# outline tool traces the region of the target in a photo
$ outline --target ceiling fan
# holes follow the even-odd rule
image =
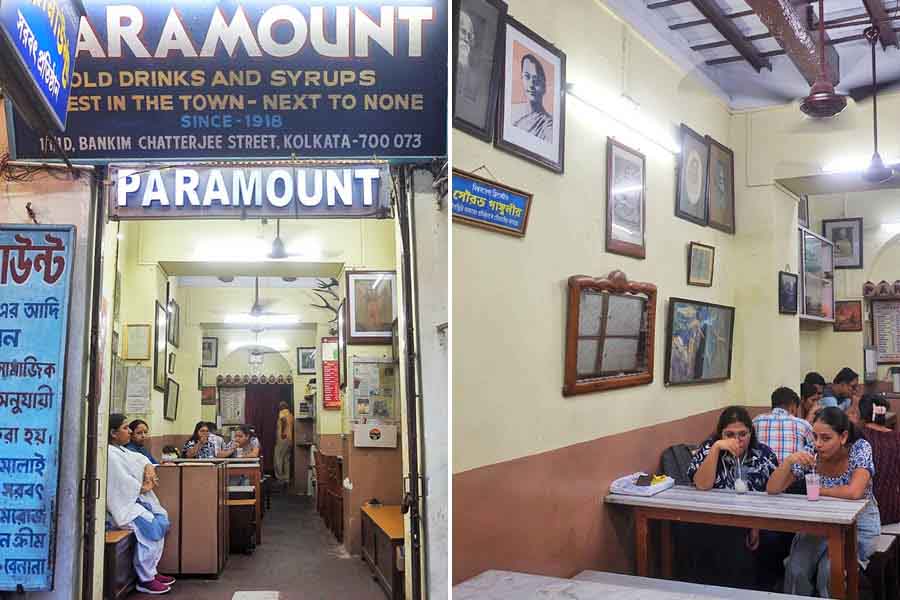
[[[879,37],[879,30],[877,26],[871,26],[866,29],[864,34],[871,46],[872,84],[873,124],[873,130],[874,152],[869,166],[862,176],[864,180],[870,183],[882,183],[887,181],[893,177],[893,169],[889,166],[885,165],[878,151],[877,93],[878,88],[876,68],[876,47]]]
[[[283,313],[276,313],[267,311],[266,308],[272,302],[262,302],[259,297],[259,277],[254,277],[254,298],[253,303],[248,313],[227,315],[224,320],[228,324],[248,325],[253,331],[261,331],[268,327],[288,325],[299,322],[299,318],[295,315]]]
[[[803,113],[814,118],[825,118],[832,117],[840,113],[847,106],[847,97],[836,92],[833,84],[830,80],[826,69],[824,0],[819,0],[819,17],[818,21],[819,37],[819,50],[820,60],[818,75],[810,90],[809,95],[802,100],[800,108]]]
[[[276,219],[276,235],[272,242],[271,248],[267,256],[272,259],[276,260],[290,258],[294,257],[315,260],[323,260],[325,259],[332,260],[342,256],[343,252],[339,250],[337,251],[324,251],[320,250],[316,252],[317,256],[311,256],[307,253],[301,252],[296,252],[292,253],[287,251],[285,244],[280,235],[280,219]]]

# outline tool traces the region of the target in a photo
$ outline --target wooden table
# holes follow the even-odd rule
[[[759,492],[738,494],[730,490],[715,490],[703,491],[687,486],[677,486],[653,496],[646,497],[611,494],[604,499],[605,503],[629,506],[634,508],[637,575],[649,576],[648,521],[661,521],[662,564],[664,577],[672,577],[672,548],[670,522],[675,521],[812,534],[827,538],[831,567],[829,591],[834,598],[856,600],[858,596],[858,579],[856,519],[866,505],[866,500],[854,501],[826,498],[811,503],[803,496],[788,494],[770,495]],[[846,583],[844,577],[845,569],[847,573]]]
[[[233,462],[229,461],[226,465],[226,477],[229,478],[233,476],[247,476],[251,484],[255,489],[256,536],[256,545],[262,544],[261,527],[262,516],[261,512],[263,499],[262,495],[261,480],[261,475],[262,471],[261,462],[257,460],[255,463],[239,462]]]
[[[452,594],[454,600],[549,600],[553,599],[582,600],[713,600],[788,600],[799,596],[703,585],[592,571],[586,571],[571,579],[565,579],[505,571],[490,570],[455,586]]]
[[[404,546],[404,518],[399,505],[371,506],[367,504],[361,507],[362,556],[372,569],[376,579],[391,600],[401,600],[404,596],[404,584],[403,573],[398,567],[398,549]]]

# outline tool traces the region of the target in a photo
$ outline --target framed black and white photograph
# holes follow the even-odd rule
[[[175,370],[175,366],[176,356],[174,353],[169,353],[168,358],[168,364],[167,373],[170,375],[174,374]]]
[[[149,360],[152,355],[152,325],[148,323],[127,323],[124,329],[125,333],[124,338],[124,360]]]
[[[707,136],[709,151],[709,162],[707,180],[707,191],[708,225],[712,227],[731,234],[735,233],[735,200],[734,177],[734,156],[732,150],[726,147],[711,137]]]
[[[314,347],[296,347],[297,357],[297,374],[312,374],[316,373],[316,369],[317,349]]]
[[[347,350],[346,327],[346,318],[347,304],[346,299],[342,300],[338,310],[338,352],[339,384],[342,390],[347,383]]]
[[[167,333],[167,309],[161,303],[155,302],[155,311],[154,338],[153,342],[154,354],[153,360],[154,364],[154,378],[153,385],[158,391],[165,392],[166,388],[167,362],[166,363],[167,347],[166,335]]]
[[[501,0],[453,0],[453,12],[455,28],[453,35],[453,62],[455,66],[453,80],[453,126],[488,142],[492,141],[496,115],[496,108],[503,60],[505,24],[507,5]]]
[[[565,119],[565,73],[566,57],[563,52],[513,18],[507,17],[506,21],[503,75],[499,102],[498,131],[495,141],[496,147],[527,159],[558,173],[564,173]]]
[[[856,218],[832,219],[823,220],[822,224],[823,236],[834,244],[834,267],[840,269],[863,269],[863,220],[860,216]]]
[[[779,271],[778,278],[778,291],[779,313],[784,314],[797,314],[798,310],[799,275],[787,272]]]
[[[680,132],[682,150],[679,156],[675,212],[676,216],[701,225],[706,225],[708,221],[707,200],[707,175],[709,160],[709,146],[706,139],[686,125],[682,124]]]
[[[695,242],[690,242],[688,250],[688,269],[687,284],[696,286],[711,287],[713,282],[715,248],[711,246]]]
[[[799,226],[809,228],[809,198],[807,194],[801,194],[799,198],[798,213],[798,222]]]
[[[174,380],[168,377],[165,389],[164,404],[164,417],[166,420],[173,421],[177,420],[177,414],[180,390],[180,385]]]
[[[218,349],[218,338],[212,337],[202,337],[201,354],[201,366],[206,367],[213,368],[217,367]]]
[[[348,308],[346,341],[348,345],[363,344],[379,344],[390,345],[392,332],[391,328],[393,320],[397,317],[396,292],[396,277],[394,271],[347,271],[347,286],[346,284]]]
[[[177,348],[179,347],[180,339],[180,307],[174,299],[170,299],[168,304],[167,339],[168,343]]]
[[[624,145],[612,138],[607,138],[607,174],[606,251],[642,259],[645,258],[645,196],[646,188],[645,159],[644,155]]]

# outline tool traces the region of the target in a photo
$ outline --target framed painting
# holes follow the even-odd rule
[[[504,48],[505,24],[507,5],[501,0],[453,0],[453,12],[455,28],[453,34],[453,126],[488,142],[492,142],[496,117],[497,98],[499,91]]]
[[[798,310],[799,288],[799,275],[787,272],[779,271],[778,276],[778,293],[779,313],[784,314],[797,314]]]
[[[507,16],[505,28],[504,66],[499,104],[498,129],[495,144],[498,148],[512,153],[558,173],[564,171],[566,75],[566,54],[515,19]]]
[[[152,325],[147,323],[131,323],[125,325],[124,332],[124,360],[149,360],[152,355],[152,335],[151,333]]]
[[[671,385],[717,382],[730,379],[732,358],[735,308],[682,298],[670,298],[667,319],[667,333],[665,383]]]
[[[206,406],[217,406],[217,386],[204,386],[200,388],[201,394],[201,405]]]
[[[612,138],[607,138],[607,161],[606,180],[607,194],[606,227],[606,251],[642,259],[645,258],[645,204],[646,186],[645,159],[644,155],[624,145]]]
[[[312,374],[316,373],[316,369],[317,347],[296,347],[298,369],[297,370],[298,374]]]
[[[180,390],[180,386],[175,380],[168,378],[165,390],[164,405],[164,417],[166,420],[173,421],[177,420],[177,414]]]
[[[713,282],[715,251],[714,247],[692,241],[689,245],[688,250],[688,267],[687,284],[696,286],[711,287]]]
[[[338,311],[338,356],[339,382],[341,389],[346,385],[347,379],[347,351],[346,328],[346,318],[347,304],[346,299],[341,301]]]
[[[862,301],[858,300],[853,300],[849,301],[835,301],[835,318],[833,328],[834,332],[861,332],[863,329],[862,306]]]
[[[676,216],[701,225],[706,225],[708,221],[707,198],[706,190],[709,159],[709,146],[706,139],[683,123],[680,129],[682,150],[679,156],[677,180],[675,214]]]
[[[167,309],[160,303],[156,301],[155,306],[156,312],[155,316],[154,337],[153,345],[154,351],[153,358],[154,368],[154,378],[153,385],[158,391],[165,392],[166,388],[167,362],[166,363],[167,345],[166,337],[167,329]]]
[[[391,344],[391,324],[397,316],[396,289],[396,274],[392,271],[347,271],[347,296],[348,308],[346,341],[348,345],[361,344]]]
[[[823,236],[834,244],[834,268],[841,269],[863,269],[863,218],[856,218],[832,219],[822,220]]]
[[[657,288],[651,283],[629,282],[623,271],[615,271],[600,279],[581,275],[571,276],[568,281],[568,304],[566,334],[564,383],[563,394],[567,396],[648,384],[653,381],[654,338]]]
[[[707,136],[709,151],[709,161],[707,179],[707,191],[708,225],[712,227],[731,234],[735,234],[735,198],[734,175],[734,156],[732,151],[711,137]]]
[[[202,337],[201,348],[201,367],[210,368],[217,368],[218,346],[218,338],[214,337]]]
[[[178,348],[180,341],[180,307],[174,299],[170,299],[168,305],[168,314],[167,337],[168,343],[177,348]]]
[[[809,228],[809,198],[807,194],[801,194],[799,198],[798,209],[798,226]]]

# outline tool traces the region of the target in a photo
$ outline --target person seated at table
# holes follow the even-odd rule
[[[206,422],[201,421],[196,424],[192,436],[187,440],[182,449],[183,458],[188,458],[205,459],[216,458],[216,452],[214,443],[210,438],[209,430]]]
[[[813,371],[807,373],[804,378],[803,383],[814,385],[819,395],[823,393],[826,387],[826,381],[824,377],[818,372]]]
[[[209,431],[209,437],[210,441],[214,444],[215,449],[217,453],[225,446],[225,439],[218,434],[217,426],[215,422],[205,422],[206,425]]]
[[[131,441],[124,447],[129,450],[140,453],[148,459],[151,463],[155,465],[159,464],[146,447],[145,442],[149,432],[149,427],[147,423],[139,418],[131,422],[128,426],[131,433]]]
[[[253,435],[253,431],[251,427],[247,425],[242,425],[233,431],[233,437],[232,441],[226,444],[216,455],[220,458],[259,458],[260,446],[258,439]]]
[[[752,422],[759,442],[769,447],[778,458],[779,462],[783,462],[787,456],[803,449],[814,442],[812,427],[809,422],[799,417],[801,413],[801,406],[800,399],[794,391],[786,387],[779,387],[771,394],[772,412],[756,416]]]
[[[800,414],[810,425],[813,421],[816,413],[820,410],[819,401],[822,396],[819,386],[805,382],[801,384],[800,398],[801,396],[801,405]]]
[[[168,593],[175,579],[158,573],[157,566],[163,554],[165,535],[169,528],[167,511],[162,507],[153,491],[158,482],[154,466],[143,454],[124,449],[131,439],[131,432],[123,414],[112,414],[109,421],[108,436],[109,434],[106,508],[109,519],[117,528],[132,530],[137,541],[133,564],[138,578],[136,589],[140,592],[157,595]]]
[[[855,500],[870,499],[857,518],[857,535],[858,559],[864,568],[875,549],[874,544],[881,531],[879,513],[873,490],[873,478],[875,471],[871,446],[840,408],[832,406],[823,409],[816,415],[813,425],[815,444],[802,451],[789,455],[770,477],[766,490],[771,494],[781,493],[794,482],[809,473],[817,473],[820,478],[820,492],[821,496]],[[827,538],[800,533],[795,536],[785,567],[784,593],[811,596],[816,589],[820,597],[829,597],[830,564]]]
[[[881,523],[885,525],[900,522],[900,434],[885,425],[886,414],[889,407],[888,401],[881,394],[867,394],[860,400],[860,412],[863,423],[862,434],[872,447],[874,464],[877,472],[874,477],[874,494],[878,504]]]
[[[778,459],[771,449],[758,441],[749,413],[743,407],[729,406],[721,413],[715,433],[702,444],[695,454],[686,474],[699,490],[728,489],[742,491],[765,491],[770,474],[777,468]],[[747,588],[759,585],[755,558],[753,553],[760,546],[760,532],[756,529],[749,530],[722,526],[705,526],[697,529],[691,550],[697,561],[692,569],[699,583]]]
[[[846,412],[853,403],[852,396],[856,393],[859,381],[859,377],[857,373],[848,367],[843,367],[835,377],[832,384],[823,390],[823,396],[820,400],[820,407],[822,408],[835,406]]]

